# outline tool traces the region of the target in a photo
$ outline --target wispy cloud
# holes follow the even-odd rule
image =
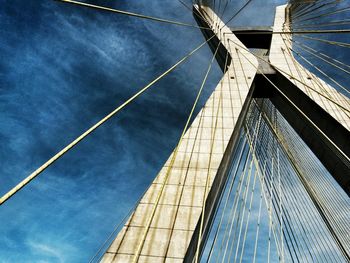
[[[195,29],[188,29],[78,8],[53,1],[29,1],[24,8],[18,8],[24,4],[19,0],[8,1],[0,0],[0,39],[0,161],[0,193],[3,193],[49,158],[60,149],[131,95],[172,65],[204,39],[200,31]],[[85,262],[89,259],[155,176],[174,147],[213,53],[206,46],[197,55],[156,85],[126,109],[98,130],[40,176],[0,209],[0,262]],[[194,23],[192,14],[175,1],[111,1],[121,9]],[[221,77],[219,68],[214,66],[201,103],[206,99]],[[245,21],[249,18],[242,15]]]
[[[47,257],[48,259],[47,261],[43,260],[41,261],[44,262],[65,262],[65,258],[62,256],[62,252],[57,251],[57,249],[50,246],[46,244],[36,243],[35,243],[31,241],[28,244],[33,252],[33,254],[37,254],[41,256]]]

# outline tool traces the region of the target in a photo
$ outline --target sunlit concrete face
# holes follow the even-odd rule
[[[144,195],[139,204],[103,257],[102,262],[132,262],[136,257],[141,262],[180,262],[184,259],[195,230],[200,224],[205,202],[215,179],[220,175],[218,172],[223,160],[228,153],[228,145],[243,114],[244,105],[250,100],[250,92],[259,64],[255,56],[249,52],[243,44],[209,7],[203,6],[198,9],[231,57],[231,63],[217,87],[195,119],[179,144]],[[348,130],[350,129],[350,121],[349,117],[342,108],[347,108],[350,102],[347,98],[301,66],[288,51],[292,44],[289,34],[273,34],[269,58],[272,65],[281,73]],[[277,7],[274,29],[275,32],[283,31],[289,24],[286,13],[286,6]],[[329,98],[337,103],[330,103]]]
[[[247,99],[259,63],[252,54],[245,50],[244,46],[216,15],[209,7],[203,7],[200,11],[210,23],[212,29],[232,58],[231,64],[216,88],[185,134],[179,145],[174,161],[172,161],[175,151],[169,158],[150,187],[144,195],[136,209],[103,257],[102,262],[132,262],[138,247],[141,246],[138,262],[182,262],[184,258],[196,226],[200,223],[200,216],[203,210],[203,206],[216,175],[237,122],[241,114],[243,106]],[[155,210],[150,226],[146,229],[148,221],[152,214]],[[164,184],[164,188],[158,202],[157,197]]]
[[[328,113],[348,130],[350,130],[350,115],[345,109],[349,108],[350,100],[331,86],[310,72],[297,61],[290,50],[292,47],[292,34],[273,34],[269,58],[272,65],[295,85]],[[288,13],[287,5],[276,7],[276,12],[274,26],[274,32],[290,31],[290,23]]]
[[[279,75],[278,87],[290,101],[289,103],[286,99],[273,100],[275,104],[282,110],[284,115],[289,115],[289,121],[316,155],[346,192],[350,194],[350,180],[348,174],[350,163],[349,157],[350,153],[349,143],[350,119],[349,109],[350,103],[350,99],[342,94],[348,92],[344,87],[330,76],[325,73],[320,65],[315,65],[301,51],[300,53],[295,50],[295,44],[300,44],[291,37],[296,35],[291,33],[292,9],[288,5],[276,7],[276,13],[273,31],[275,32],[272,38],[269,60]],[[326,83],[299,63],[305,63],[307,67],[313,68],[321,76],[326,77],[330,84]],[[300,113],[297,114],[290,114],[294,109]],[[288,110],[281,109],[281,107],[288,108]]]

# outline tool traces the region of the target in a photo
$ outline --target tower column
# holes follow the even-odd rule
[[[238,39],[216,14],[208,7],[202,7],[194,11],[203,15],[216,37],[216,41],[220,42],[222,54],[227,54],[227,60],[232,59],[223,77],[206,103],[200,111],[178,146],[178,151],[174,162],[171,166],[171,161],[174,151],[141,200],[136,209],[106,252],[101,262],[131,262],[137,256],[139,262],[183,262],[191,241],[201,224],[201,216],[204,204],[206,208],[205,215],[210,212],[218,190],[222,185],[229,165],[230,157],[239,129],[240,123],[243,118],[252,94],[251,88],[258,64],[254,56],[244,49],[244,45]],[[150,227],[146,230],[146,223],[149,219],[155,206],[155,212]],[[164,184],[164,190],[160,197],[159,202],[155,200]],[[141,244],[141,251],[139,255],[134,255],[137,249]],[[205,217],[203,228],[208,223]],[[192,251],[196,245],[192,240]]]

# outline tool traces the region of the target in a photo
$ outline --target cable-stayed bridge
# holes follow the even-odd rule
[[[294,5],[277,7],[273,30],[249,28],[228,28],[216,12],[203,2],[194,6],[194,16],[202,28],[210,27],[212,31],[201,29],[224,73],[223,78],[192,124],[181,139],[179,144],[115,240],[104,255],[102,262],[248,262],[268,262],[272,261],[293,262],[341,262],[349,260],[350,242],[347,230],[349,226],[349,153],[348,144],[350,123],[349,114],[349,99],[303,67],[294,57],[293,41],[290,30]]]
[[[214,53],[178,144],[164,166],[125,222],[111,242],[106,242],[94,260],[101,258],[102,262],[339,262],[350,262],[350,145],[349,141],[350,117],[349,90],[311,62],[299,49],[317,57],[346,74],[350,74],[348,65],[332,58],[295,39],[295,35],[316,41],[347,48],[350,44],[320,38],[320,34],[348,34],[349,29],[317,29],[307,25],[308,21],[346,11],[349,7],[338,6],[340,1],[292,1],[287,5],[277,7],[273,28],[237,28],[227,25],[252,1],[248,1],[229,19],[223,20],[229,1],[198,1],[191,6],[182,3],[192,11],[198,25],[193,25],[121,11],[73,1],[64,2],[181,26],[196,27],[204,33],[205,41],[66,147],[4,196],[0,202],[4,203],[59,158],[157,82],[186,60],[200,48],[208,44]],[[219,64],[224,74],[222,79],[202,109],[191,123],[196,105],[215,59]],[[333,21],[331,25],[346,25],[346,21]],[[316,70],[317,74],[311,73],[305,65]]]

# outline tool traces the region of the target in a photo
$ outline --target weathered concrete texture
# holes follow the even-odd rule
[[[199,224],[205,202],[210,203],[215,196],[224,177],[224,172],[231,148],[234,143],[235,133],[241,122],[245,107],[250,99],[252,83],[256,74],[259,64],[255,56],[245,49],[244,45],[209,7],[201,6],[197,11],[203,16],[217,38],[210,43],[212,50],[216,48],[214,43],[220,42],[222,46],[217,57],[221,65],[225,59],[227,50],[230,57],[227,72],[224,66],[220,65],[225,73],[217,87],[195,119],[179,145],[176,157],[172,164],[173,153],[159,173],[135,210],[103,257],[102,262],[132,262],[138,247],[142,244],[140,255],[137,262],[181,262],[191,259],[197,246],[195,233],[199,232]],[[350,131],[350,115],[344,108],[349,109],[350,100],[307,70],[296,61],[289,49],[292,45],[290,34],[273,34],[269,58],[271,63],[284,77],[288,83],[293,82],[296,88],[300,88],[301,97],[309,98],[336,120],[345,131]],[[286,13],[286,6],[279,6],[276,11],[274,31],[289,31],[289,22]],[[206,224],[211,210],[206,206],[204,225]],[[147,223],[154,212],[149,228]],[[205,36],[210,37],[210,33],[204,31]],[[158,203],[156,197],[161,193]],[[266,70],[266,74],[275,72]],[[142,241],[145,232],[146,238]]]
[[[271,63],[276,69],[278,71],[291,81],[297,87],[301,90],[321,107],[336,120],[348,130],[350,130],[350,113],[343,108],[349,109],[350,105],[350,100],[331,86],[310,72],[297,61],[293,56],[298,56],[289,51],[292,46],[292,35],[288,34],[273,34],[269,58]],[[284,31],[289,32],[290,28],[289,19],[287,13],[287,5],[276,7],[276,13],[273,31],[278,32]]]
[[[242,110],[242,106],[246,100],[259,64],[253,55],[241,48],[243,45],[214,13],[208,7],[203,7],[200,11],[204,14],[219,39],[230,54],[232,59],[231,64],[213,93],[195,119],[179,145],[177,154],[173,165],[169,167],[174,153],[171,155],[146,193],[138,206],[103,257],[102,262],[131,262],[138,245],[142,243],[142,237],[147,223],[155,206],[155,213],[141,250],[139,262],[171,262],[175,263],[182,262],[203,209],[205,199],[217,174],[222,159]],[[157,205],[156,198],[163,184],[166,186]],[[169,177],[165,180],[168,169],[170,169]],[[238,43],[241,47],[233,43]]]

